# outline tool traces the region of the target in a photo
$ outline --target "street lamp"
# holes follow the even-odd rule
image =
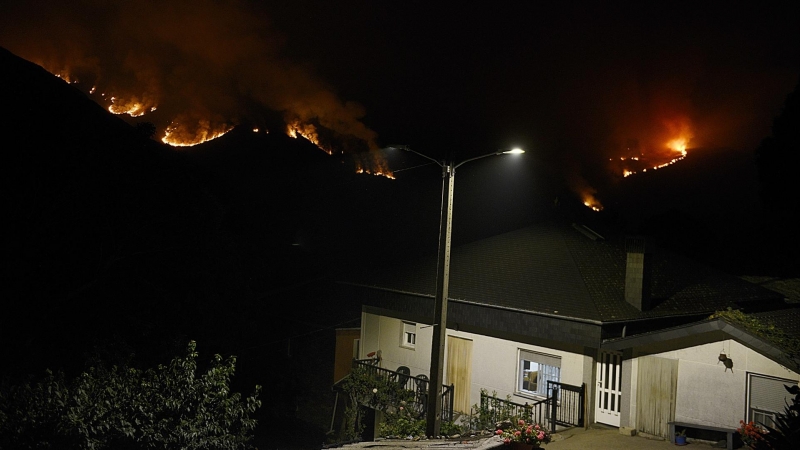
[[[444,359],[444,350],[446,335],[446,330],[448,295],[453,202],[455,170],[465,163],[491,156],[497,156],[505,154],[520,154],[525,152],[518,148],[506,151],[501,150],[483,155],[467,159],[457,164],[450,162],[441,162],[407,147],[409,146],[389,146],[414,153],[435,163],[441,167],[443,180],[440,219],[440,229],[434,313],[434,317],[429,387],[427,401],[426,434],[432,437],[439,436],[441,427],[441,400],[439,396],[439,391],[443,381]]]

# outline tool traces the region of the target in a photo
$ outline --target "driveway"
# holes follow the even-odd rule
[[[543,450],[593,450],[597,449],[608,450],[675,450],[675,445],[666,440],[641,435],[629,436],[621,434],[617,428],[606,427],[602,425],[592,425],[588,429],[578,428],[573,428],[554,434],[551,442],[543,446]],[[425,440],[419,441],[397,440],[385,440],[346,445],[344,449],[403,450],[421,449],[432,450],[503,450],[505,446],[495,437],[489,437],[470,440],[459,441],[455,440]],[[704,442],[689,442],[688,449],[695,450],[712,450],[717,446]]]
[[[621,434],[617,428],[611,428],[597,425],[593,425],[587,429],[579,428],[573,428],[560,432],[553,436],[553,440],[543,447],[547,450],[586,450],[601,449],[640,450],[675,449],[675,445],[664,439],[647,437],[642,435],[628,436]],[[695,450],[712,449],[709,444],[691,444]]]

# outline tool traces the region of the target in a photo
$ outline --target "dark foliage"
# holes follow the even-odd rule
[[[773,209],[796,211],[800,203],[798,186],[796,181],[798,164],[800,164],[800,80],[794,91],[787,96],[782,112],[773,122],[772,135],[764,139],[756,151],[762,200]]]
[[[261,404],[257,397],[261,387],[256,386],[254,395],[245,398],[231,391],[230,384],[236,361],[235,356],[224,359],[217,354],[206,369],[198,370],[195,342],[190,342],[186,356],[174,358],[169,364],[143,370],[125,366],[96,365],[70,380],[61,372],[48,372],[43,379],[3,387],[0,391],[0,448],[15,449],[40,448],[77,449],[138,449],[153,448],[198,449],[248,449],[256,422],[251,416]]]
[[[794,385],[792,386],[784,386],[787,391],[794,396],[791,404],[786,405],[783,412],[776,415],[775,423],[775,427],[763,426],[769,432],[762,435],[763,439],[754,440],[753,448],[760,450],[792,450],[797,449],[800,444],[800,387]]]
[[[328,327],[358,315],[358,308],[315,304],[327,288],[328,272],[342,266],[328,262],[323,236],[353,226],[332,218],[343,196],[330,186],[354,188],[355,171],[306,142],[280,133],[258,134],[236,128],[222,139],[197,148],[175,150],[158,141],[149,123],[131,124],[111,114],[77,88],[0,47],[0,88],[5,108],[13,113],[0,122],[7,173],[3,179],[6,234],[2,234],[7,271],[0,295],[8,303],[0,317],[2,375],[19,380],[50,368],[72,378],[87,370],[93,360],[140,369],[154,366],[183,351],[189,336],[206,343],[209,353],[238,354],[239,374],[231,383],[242,388],[256,384],[268,387],[268,402],[258,411],[259,431],[273,422],[314,418],[310,434],[320,443],[329,423],[330,385],[333,333]],[[305,314],[282,315],[287,305],[303,306]],[[357,253],[340,232],[335,246]],[[358,179],[381,184],[377,176]],[[348,211],[359,210],[362,205],[348,204]]]

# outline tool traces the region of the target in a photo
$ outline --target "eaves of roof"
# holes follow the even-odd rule
[[[596,320],[577,317],[572,317],[562,314],[552,314],[497,305],[470,301],[448,297],[448,302],[468,304],[495,309],[519,312],[531,315],[554,318],[559,319],[596,325],[601,325],[604,323]],[[342,282],[338,282],[339,284],[362,288],[370,289],[387,292],[418,297],[434,299],[435,295],[401,291],[403,290],[392,289],[369,285],[363,285],[358,283]]]
[[[613,323],[704,315],[731,307],[782,300],[780,294],[652,246],[648,247],[647,263],[649,268],[651,308],[641,311],[624,300],[626,254],[623,238],[591,239],[571,226],[550,222],[535,225],[456,247],[451,252],[449,300],[490,306],[533,314],[541,314],[594,322]],[[433,297],[437,273],[436,258],[432,257],[397,266],[393,269],[345,281],[366,287]]]
[[[631,349],[642,349],[658,347],[661,352],[667,348],[676,349],[685,346],[686,338],[698,338],[704,335],[715,335],[732,339],[754,350],[768,358],[795,371],[800,373],[800,364],[788,358],[782,350],[768,340],[755,335],[738,325],[730,323],[720,318],[716,318],[694,323],[631,336],[602,340],[601,349],[620,351]]]

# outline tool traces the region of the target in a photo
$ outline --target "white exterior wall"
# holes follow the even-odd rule
[[[579,386],[583,381],[584,355],[555,350],[543,347],[458,331],[448,330],[448,335],[473,340],[472,358],[471,389],[471,404],[479,403],[481,389],[485,389],[490,394],[496,392],[498,398],[505,399],[507,395],[511,395],[511,400],[517,403],[529,403],[538,399],[531,396],[521,396],[517,394],[517,380],[519,367],[518,360],[518,350],[522,349],[557,356],[561,358],[560,382]]]
[[[380,366],[394,371],[401,366],[409,367],[412,377],[421,374],[429,375],[430,358],[433,327],[427,324],[417,323],[416,329],[417,335],[415,349],[401,347],[403,328],[403,320],[363,312],[362,316],[361,345],[361,359],[367,358],[367,354],[381,350],[382,360]]]
[[[746,419],[746,385],[748,372],[798,381],[800,375],[748,348],[732,340],[726,340],[721,342],[713,343],[651,355],[652,356],[678,360],[678,372],[675,420],[685,422],[728,428],[737,428],[740,420]],[[638,358],[632,360],[632,374],[629,398],[631,403],[631,424],[635,427],[636,420],[635,411]],[[723,351],[733,362],[733,372],[725,367],[717,358]]]
[[[471,368],[470,405],[479,403],[481,389],[485,389],[489,394],[496,392],[498,398],[505,399],[508,394],[513,401],[522,404],[536,400],[534,397],[516,395],[518,363],[518,350],[522,349],[561,357],[561,382],[579,386],[583,383],[585,367],[593,367],[591,358],[580,354],[555,350],[547,348],[470,333],[447,329],[447,335],[471,340],[473,342]],[[400,366],[408,366],[414,376],[421,374],[429,375],[433,326],[417,323],[416,349],[401,348],[402,320],[362,312],[362,331],[361,358],[365,358],[367,353],[381,349],[383,367],[394,371]]]

